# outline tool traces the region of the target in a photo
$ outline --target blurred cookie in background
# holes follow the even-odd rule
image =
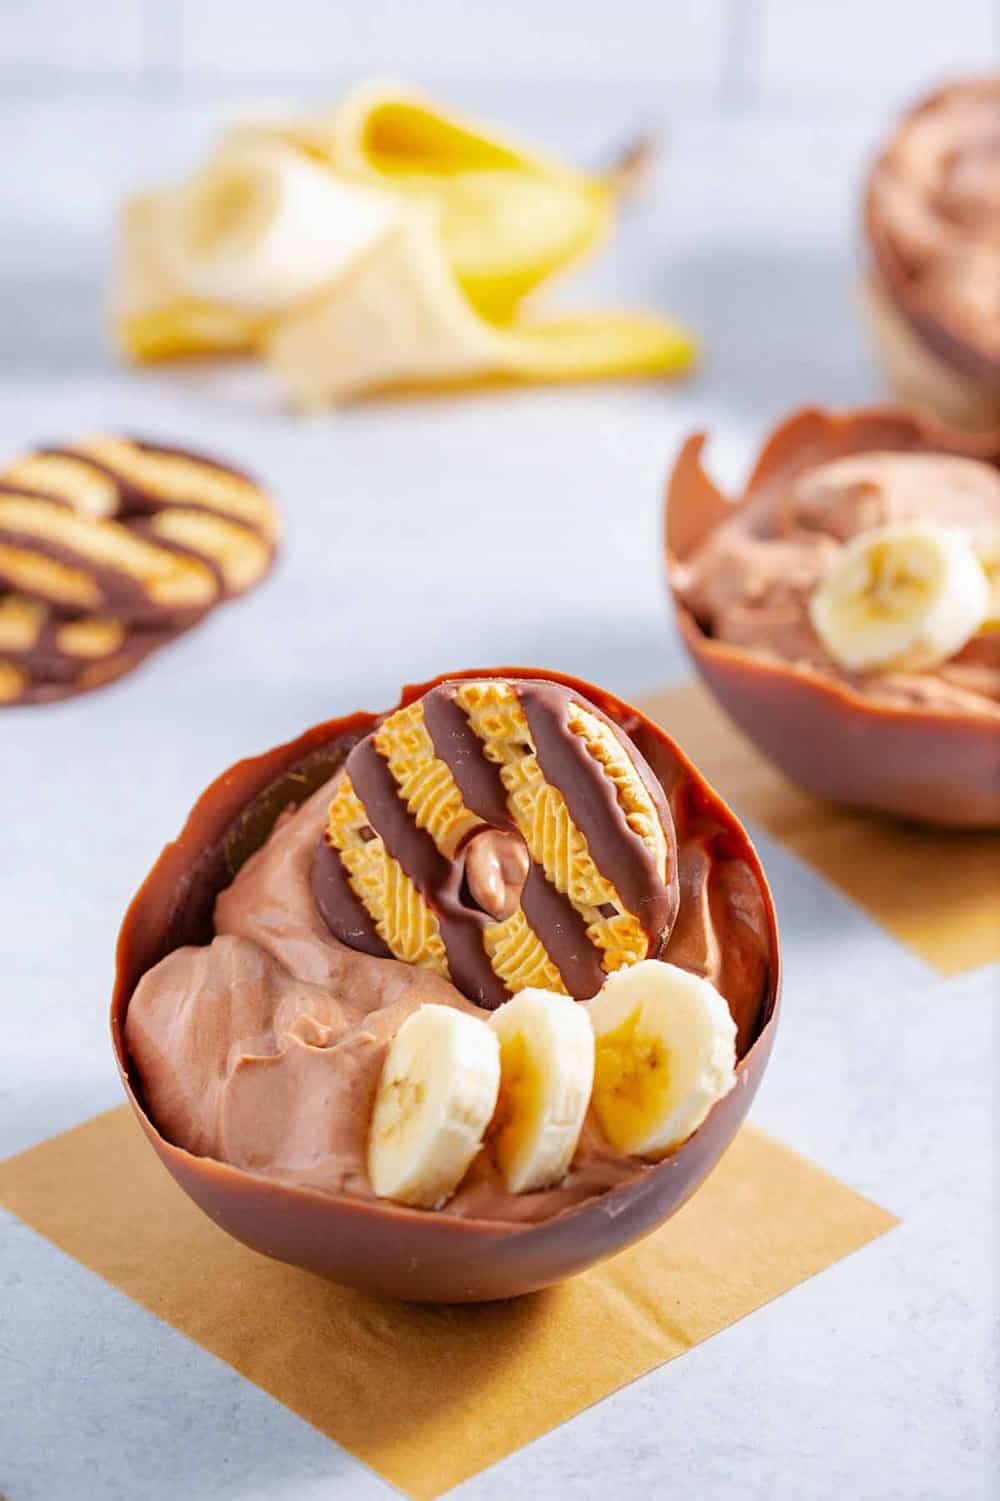
[[[212,607],[255,586],[272,565],[279,526],[274,504],[250,477],[215,459],[186,450],[124,437],[99,435],[63,446],[38,447],[0,469],[0,704],[53,701],[100,686],[132,670],[153,651],[200,620]]]

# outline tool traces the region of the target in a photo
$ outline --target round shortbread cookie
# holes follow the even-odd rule
[[[139,664],[148,655],[176,635],[176,631],[131,628],[113,617],[63,615],[37,600],[14,594],[0,595],[0,658],[7,666],[7,691],[0,690],[0,703],[46,702],[97,687],[118,677]]]
[[[144,625],[178,627],[189,623],[223,598],[244,592],[258,582],[272,562],[278,525],[274,504],[250,478],[214,460],[197,454],[127,438],[98,436],[64,447],[42,447],[17,459],[0,472],[0,584],[61,610],[108,616]]]
[[[536,986],[586,999],[598,991],[609,972],[660,953],[676,919],[679,898],[674,825],[660,785],[624,732],[580,695],[552,682],[497,677],[446,682],[385,719],[350,752],[335,789],[313,871],[313,897],[333,934],[352,947],[438,971],[471,999],[491,1010],[525,987]]]

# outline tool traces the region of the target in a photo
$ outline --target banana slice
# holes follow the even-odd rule
[[[972,538],[973,550],[986,576],[988,591],[988,600],[985,617],[979,629],[992,631],[1000,629],[1000,526],[985,528],[975,533]]]
[[[508,1191],[524,1193],[554,1185],[566,1175],[577,1145],[590,1098],[594,1069],[594,1034],[584,1007],[566,995],[528,987],[492,1013],[489,1024],[500,1040],[501,1085],[492,1135],[494,1155]]]
[[[495,1109],[500,1081],[500,1051],[498,1039],[486,1022],[446,1005],[424,1004],[404,1021],[389,1049],[377,1089],[368,1142],[368,1172],[375,1194],[412,1206],[436,1209],[451,1196],[476,1154]]]
[[[592,1103],[603,1133],[613,1148],[626,1154],[657,1159],[685,1141],[703,1122],[713,1105],[735,1086],[736,1028],[726,1001],[707,980],[668,963],[646,959],[612,974],[596,997],[584,1004],[595,1032],[596,1048]]]
[[[811,623],[830,656],[851,672],[890,667],[923,668],[950,658],[981,626],[987,614],[989,589],[983,567],[967,535],[933,523],[892,524],[860,534],[845,546],[812,596],[809,607]]]
[[[194,297],[259,313],[276,313],[311,295],[336,278],[359,253],[374,243],[397,218],[400,206],[393,195],[340,180],[299,151],[274,141],[223,149],[195,178],[171,194],[163,217],[163,258],[176,283]]]

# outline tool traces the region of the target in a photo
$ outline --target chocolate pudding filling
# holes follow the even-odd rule
[[[938,92],[907,115],[880,156],[871,176],[867,198],[867,224],[879,279],[919,333],[941,358],[1000,397],[1000,77],[963,82]]]
[[[778,660],[831,677],[878,703],[917,708],[945,715],[969,715],[1000,720],[1000,629],[988,623],[949,659],[929,668],[848,673],[828,654],[809,621],[809,600],[844,544],[860,534],[891,523],[933,522],[1000,544],[1000,471],[983,461],[946,454],[868,451],[842,457],[774,478],[755,493],[738,513],[715,528],[671,573],[676,593],[706,635],[764,660]]]
[[[300,805],[287,807],[215,900],[212,941],[176,948],[142,976],[127,1007],[124,1038],[149,1116],[165,1139],[197,1156],[215,1158],[253,1174],[335,1196],[376,1202],[366,1171],[367,1134],[374,1096],[389,1045],[405,1018],[425,1002],[447,1005],[484,1018],[489,1014],[441,974],[385,956],[385,946],[358,900],[350,944],[332,932],[323,907],[351,916],[350,886],[323,839],[332,798],[344,773],[336,759],[365,764],[353,729],[325,749],[326,764],[338,769]],[[742,1059],[765,1023],[777,961],[766,889],[740,829],[662,736],[636,719],[631,740],[619,722],[611,728],[633,755],[670,830],[669,932],[660,957],[709,979],[726,999],[738,1028],[737,1055]],[[621,1155],[608,1146],[591,1112],[567,1177],[556,1187],[520,1194],[508,1193],[485,1144],[452,1198],[433,1214],[509,1224],[540,1222],[655,1170],[657,1165]],[[513,847],[489,768],[469,797],[497,820],[463,846],[467,879],[501,911],[531,879],[528,863]],[[434,740],[461,729],[447,701],[427,716]],[[525,685],[541,743],[549,698]],[[472,763],[465,763],[463,792],[476,780]]]

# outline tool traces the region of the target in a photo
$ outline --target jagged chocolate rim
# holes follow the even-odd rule
[[[935,316],[914,296],[911,281],[882,222],[876,180],[892,147],[916,117],[934,108],[942,101],[966,91],[966,82],[957,82],[937,89],[920,99],[899,118],[884,141],[869,171],[864,188],[862,222],[879,286],[921,339],[943,362],[975,383],[1000,397],[1000,358],[991,357],[956,331],[945,317]]]
[[[664,543],[667,578],[681,635],[694,656],[758,675],[762,679],[797,680],[804,692],[884,720],[918,727],[948,722],[982,731],[983,719],[975,714],[939,712],[921,707],[879,701],[811,665],[762,657],[754,652],[708,636],[678,594],[674,571],[721,523],[738,514],[750,500],[768,487],[787,484],[801,472],[834,459],[868,451],[928,452],[974,458],[1000,467],[1000,441],[958,432],[920,416],[889,406],[856,409],[839,413],[816,407],[801,408],[776,426],[765,441],[741,496],[727,498],[707,473],[701,459],[708,435],[703,430],[690,435],[682,446],[667,482],[664,512]]]
[[[265,841],[282,809],[312,794],[342,763],[349,749],[386,715],[406,706],[442,682],[483,677],[522,678],[556,682],[582,695],[629,733],[639,726],[666,744],[692,785],[725,819],[759,885],[767,912],[771,974],[753,1039],[737,1063],[737,1084],[731,1094],[717,1104],[691,1138],[661,1163],[648,1166],[642,1182],[680,1171],[681,1160],[691,1158],[691,1192],[709,1169],[699,1170],[699,1145],[720,1134],[723,1151],[735,1132],[728,1112],[738,1110],[737,1126],[749,1104],[770,1054],[780,1008],[781,968],[779,935],[773,899],[761,862],[742,824],[665,731],[624,701],[582,680],[545,669],[503,666],[446,672],[425,683],[405,685],[398,704],[380,714],[362,711],[318,724],[295,739],[232,766],[205,789],[177,838],[165,847],[130,904],[119,933],[110,1017],[113,1048],[122,1084],[144,1132],[165,1162],[173,1158],[222,1185],[261,1185],[335,1209],[373,1215],[401,1226],[447,1218],[382,1200],[373,1201],[280,1183],[214,1158],[197,1156],[163,1138],[144,1107],[140,1082],[131,1065],[123,1031],[128,1006],[139,979],[165,955],[185,943],[208,943],[213,935],[214,895],[230,882],[244,860]],[[623,1201],[635,1193],[635,1180],[608,1189],[598,1200],[585,1200],[543,1221],[522,1223],[449,1217],[455,1234],[527,1238],[616,1197]],[[200,900],[206,908],[199,928],[186,923],[187,909]],[[337,744],[341,754],[331,757],[330,745]]]

